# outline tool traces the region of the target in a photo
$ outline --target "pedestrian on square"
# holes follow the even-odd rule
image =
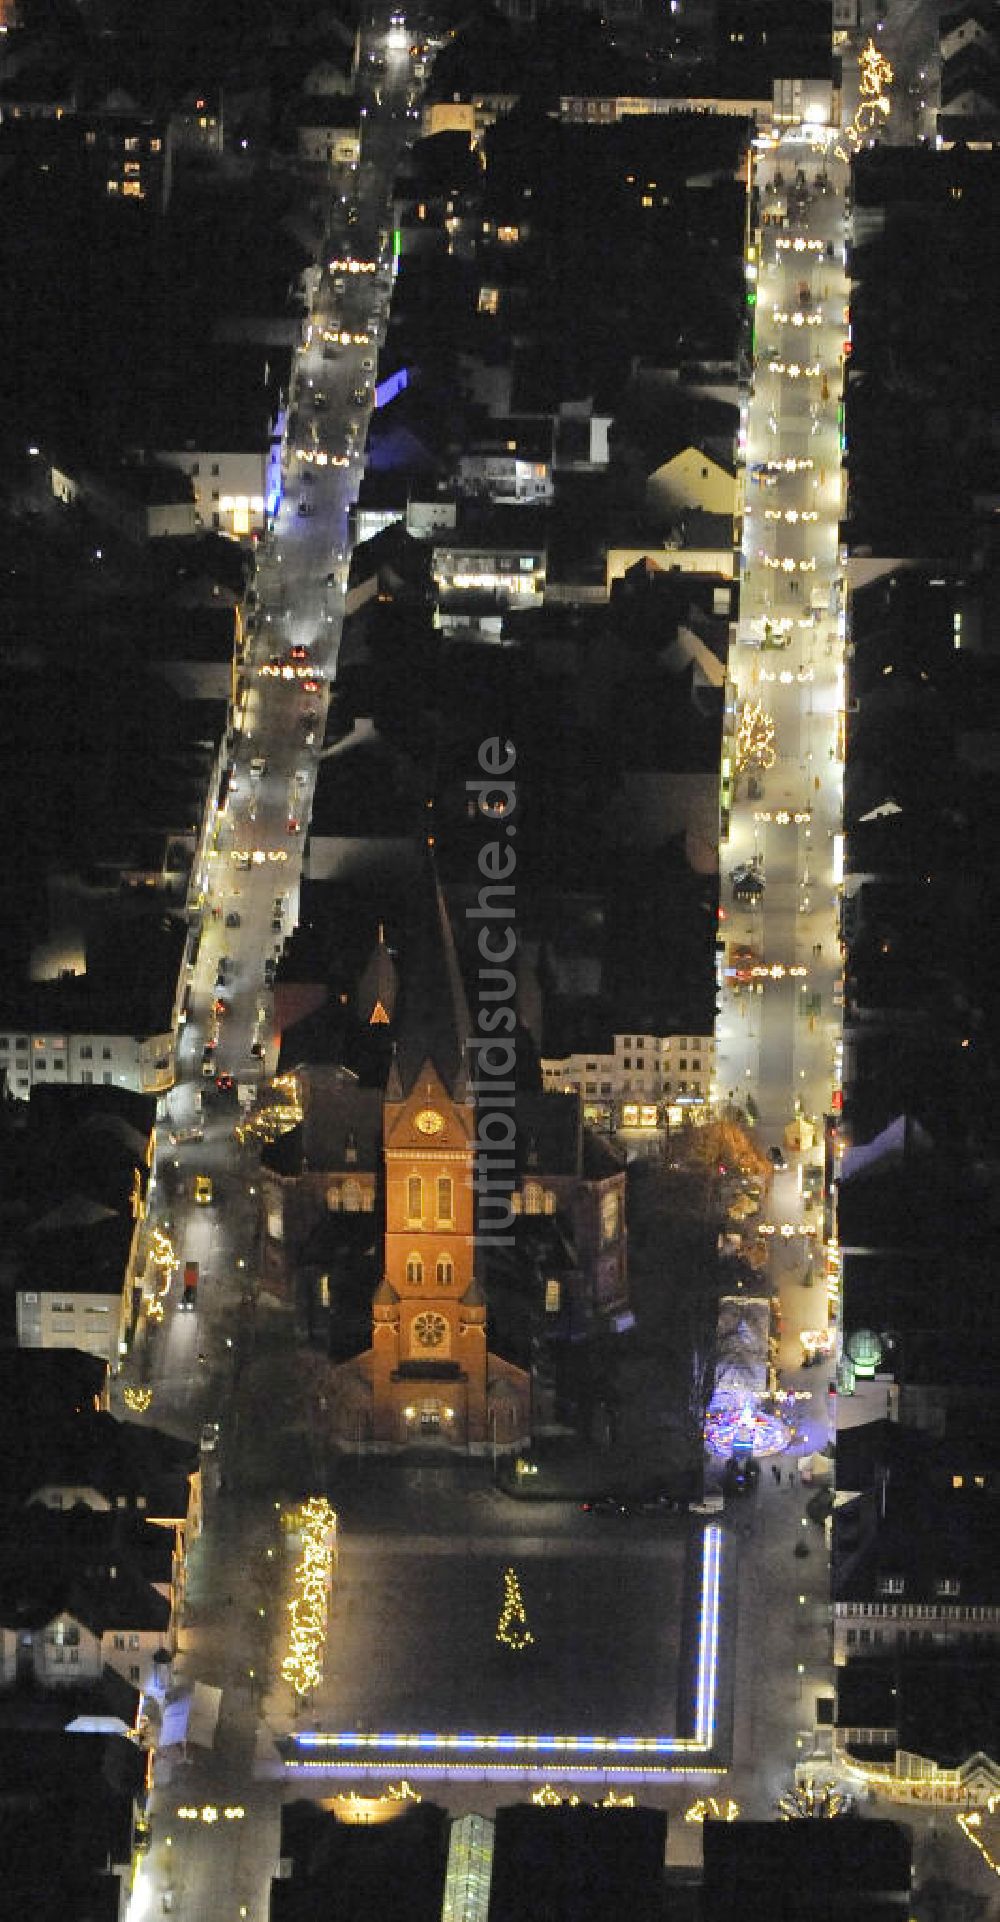
[[[789,1470],[788,1479],[788,1483],[789,1487],[794,1487],[796,1482],[796,1474],[794,1470]]]

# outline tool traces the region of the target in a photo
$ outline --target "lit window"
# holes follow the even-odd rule
[[[601,1234],[602,1244],[606,1246],[618,1239],[620,1233],[621,1217],[621,1200],[617,1191],[612,1191],[601,1196]]]
[[[524,1213],[534,1215],[542,1214],[544,1210],[544,1191],[539,1183],[530,1182],[525,1184],[524,1191]]]

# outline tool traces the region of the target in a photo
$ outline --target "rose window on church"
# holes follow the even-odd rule
[[[446,1339],[448,1324],[444,1317],[437,1313],[425,1312],[416,1316],[413,1323],[413,1336],[416,1343],[422,1348],[429,1349],[439,1347]]]

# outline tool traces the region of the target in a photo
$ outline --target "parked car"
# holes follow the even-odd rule
[[[225,920],[225,925],[227,929],[238,929],[242,923],[238,911],[232,910],[227,913]]]
[[[219,1435],[219,1424],[215,1422],[207,1422],[202,1427],[200,1437],[200,1450],[205,1453],[211,1453],[217,1451]]]
[[[580,1503],[580,1512],[602,1518],[621,1516],[628,1516],[632,1511],[629,1501],[613,1493],[608,1493]]]
[[[723,1473],[723,1486],[726,1493],[750,1494],[757,1485],[760,1477],[760,1463],[752,1456],[733,1456],[726,1462]]]
[[[663,1514],[683,1512],[686,1506],[685,1502],[667,1491],[657,1488],[644,1491],[640,1496],[638,1502],[639,1511],[644,1514]]]

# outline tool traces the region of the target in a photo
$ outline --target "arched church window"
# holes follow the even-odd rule
[[[544,1213],[547,1215],[555,1215],[557,1204],[557,1198],[554,1191],[545,1191],[544,1198]]]
[[[409,1286],[419,1286],[423,1279],[423,1262],[419,1254],[411,1254],[406,1260],[406,1281]]]
[[[420,1176],[410,1176],[407,1181],[407,1200],[406,1204],[408,1221],[421,1222],[423,1211],[423,1183]]]
[[[439,1224],[450,1224],[454,1219],[453,1192],[453,1182],[451,1176],[442,1176],[437,1179],[437,1219]]]
[[[543,1191],[539,1183],[527,1182],[524,1188],[524,1210],[526,1214],[539,1214],[543,1213],[544,1200]]]
[[[454,1264],[449,1256],[440,1256],[436,1264],[436,1281],[439,1286],[450,1286],[454,1278]]]
[[[341,1184],[337,1182],[329,1185],[326,1192],[326,1204],[329,1212],[339,1212],[343,1206],[342,1199]]]
[[[342,1191],[342,1205],[345,1212],[361,1212],[361,1185],[355,1178],[349,1178],[344,1181]]]

